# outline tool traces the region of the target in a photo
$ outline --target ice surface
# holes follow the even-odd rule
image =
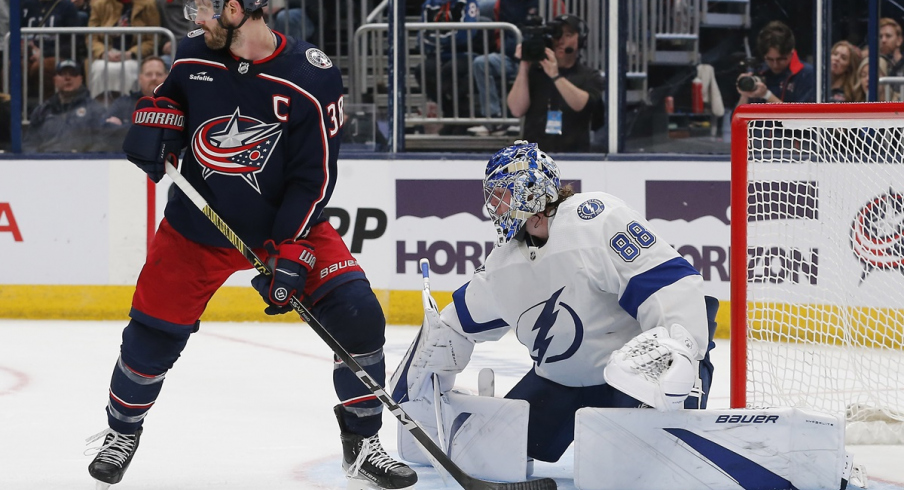
[[[332,353],[301,320],[298,324],[203,323],[166,379],[162,394],[148,416],[138,452],[123,482],[112,490],[207,489],[279,490],[346,489],[341,469],[338,429],[330,408],[337,402],[331,383]],[[94,489],[94,482],[86,472],[90,457],[83,455],[85,439],[106,427],[105,407],[109,382],[125,322],[77,322],[0,320],[0,490],[53,490]],[[530,366],[526,350],[509,334],[502,341],[477,345],[470,367],[459,378],[456,386],[476,392],[479,368],[490,366],[496,370],[496,395],[504,394]],[[866,464],[872,489],[904,490],[904,449],[900,446],[853,446],[856,461]],[[728,343],[720,341],[713,355],[717,371],[710,401],[711,408],[728,407]],[[417,331],[414,327],[392,326],[387,329],[386,358],[391,373]],[[535,475],[555,477],[560,489],[573,489],[571,449],[557,464],[536,463]],[[420,490],[447,488],[431,467],[417,466]],[[384,411],[383,444],[394,455],[396,419]]]

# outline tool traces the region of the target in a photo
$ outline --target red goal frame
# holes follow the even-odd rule
[[[747,252],[748,182],[747,176],[748,137],[747,126],[750,121],[765,120],[787,120],[866,121],[892,118],[904,118],[904,103],[882,103],[747,104],[736,109],[732,118],[731,129],[731,204],[730,216],[732,225],[730,235],[731,250],[729,260],[730,278],[730,340],[731,367],[730,408],[745,408],[747,403],[746,395],[747,381]]]

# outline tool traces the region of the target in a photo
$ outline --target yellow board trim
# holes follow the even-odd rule
[[[135,286],[116,286],[0,285],[0,318],[19,319],[96,320],[127,320]],[[293,314],[270,316],[263,314],[264,305],[259,295],[253,288],[233,286],[222,288],[213,296],[201,321],[234,322],[300,322],[300,318]],[[374,290],[387,318],[387,323],[394,325],[420,325],[423,318],[421,291],[385,290]],[[730,309],[727,301],[722,301],[716,318],[718,324],[716,338],[729,338],[729,327]],[[433,296],[440,308],[452,303],[452,292],[432,291]]]
[[[15,319],[96,320],[124,320],[128,318],[135,286],[88,286],[34,285],[0,285],[0,318]],[[301,321],[297,315],[291,314],[269,316],[262,313],[265,306],[259,295],[252,287],[221,287],[211,300],[201,321],[244,322],[296,322]],[[421,291],[402,291],[374,290],[387,316],[387,323],[395,325],[420,325],[423,317]],[[451,302],[451,292],[434,292],[433,296],[441,307]]]

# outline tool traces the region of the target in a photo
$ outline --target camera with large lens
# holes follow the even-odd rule
[[[523,38],[521,52],[521,57],[522,61],[537,62],[546,59],[545,48],[553,48],[553,40],[561,37],[563,21],[554,20],[544,24],[543,17],[536,15],[529,15],[521,28]]]
[[[741,91],[750,92],[755,91],[757,82],[762,82],[762,79],[760,77],[753,75],[747,75],[740,77],[737,81],[737,86]]]
[[[757,60],[749,58],[742,61],[740,64],[742,71],[745,75],[738,78],[737,83],[737,88],[742,91],[750,92],[755,91],[757,82],[763,82],[762,79],[754,74],[754,69],[756,61]]]

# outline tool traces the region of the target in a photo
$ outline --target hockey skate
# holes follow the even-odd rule
[[[97,480],[96,490],[105,490],[111,485],[119,483],[128,467],[138,446],[140,437],[143,429],[139,428],[135,434],[122,434],[109,428],[89,438],[86,442],[90,443],[104,437],[103,444],[97,448],[89,449],[86,454],[96,453],[95,457],[88,467],[89,474]]]
[[[381,445],[378,434],[368,437],[363,436],[349,432],[343,421],[341,413],[341,404],[333,408],[341,429],[340,437],[343,447],[343,459],[342,466],[346,473],[349,480],[347,490],[396,489],[401,489],[413,486],[417,480],[417,474],[406,465],[391,458]]]

